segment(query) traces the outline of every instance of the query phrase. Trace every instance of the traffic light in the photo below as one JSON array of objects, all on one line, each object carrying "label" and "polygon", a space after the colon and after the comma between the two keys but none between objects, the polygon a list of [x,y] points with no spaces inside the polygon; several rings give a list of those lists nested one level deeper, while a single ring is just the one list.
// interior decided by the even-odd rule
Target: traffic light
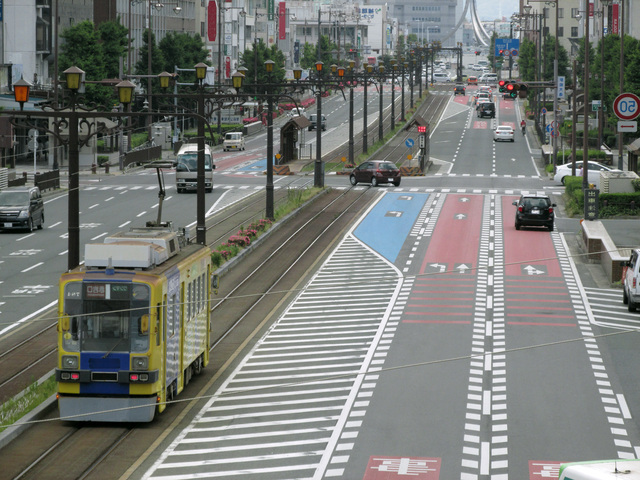
[{"label": "traffic light", "polygon": [[519,89],[519,84],[515,83],[510,83],[506,85],[506,91],[509,95],[511,98],[515,98],[517,96],[517,92]]},{"label": "traffic light", "polygon": [[500,80],[498,83],[500,93],[504,93],[506,91],[506,87],[507,83],[505,80]]},{"label": "traffic light", "polygon": [[475,51],[475,55],[477,56],[480,55],[480,51]]},{"label": "traffic light", "polygon": [[499,50],[499,55],[502,56],[504,54],[504,50],[500,49],[502,50]]}]

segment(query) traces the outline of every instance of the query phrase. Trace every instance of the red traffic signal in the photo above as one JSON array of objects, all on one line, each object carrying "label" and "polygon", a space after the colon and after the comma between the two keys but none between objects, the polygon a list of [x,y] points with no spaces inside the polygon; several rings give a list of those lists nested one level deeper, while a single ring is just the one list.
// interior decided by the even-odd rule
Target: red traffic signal
[{"label": "red traffic signal", "polygon": [[507,92],[508,91],[513,91],[515,89],[515,85],[510,83],[506,85]]},{"label": "red traffic signal", "polygon": [[476,55],[480,55],[480,51],[475,51],[475,53]]},{"label": "red traffic signal", "polygon": [[417,127],[418,133],[426,133],[426,126],[420,126],[420,125]]},{"label": "red traffic signal", "polygon": [[506,81],[504,80],[500,80],[498,83],[499,87],[503,87],[505,85]]}]

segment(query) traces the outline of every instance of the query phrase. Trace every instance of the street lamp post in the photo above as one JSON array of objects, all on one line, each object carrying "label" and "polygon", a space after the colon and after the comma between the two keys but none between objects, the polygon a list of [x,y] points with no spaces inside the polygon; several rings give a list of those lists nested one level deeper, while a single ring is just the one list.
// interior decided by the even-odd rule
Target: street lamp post
[{"label": "street lamp post", "polygon": [[[314,186],[318,188],[324,188],[324,166],[322,160],[321,138],[322,130],[321,126],[322,124],[322,84],[323,62],[317,61],[315,65],[318,78],[318,87],[316,93],[317,116],[316,129],[316,157],[314,167]],[[320,38],[319,40],[319,46],[320,44]]]},{"label": "street lamp post", "polygon": [[363,153],[368,153],[368,125],[367,121],[368,105],[368,93],[367,95],[369,79],[373,69],[373,66],[365,62],[363,71],[364,77],[364,93],[363,116]]},{"label": "street lamp post", "polygon": [[[349,121],[348,158],[349,164],[354,164],[354,136],[353,132],[354,112],[354,94],[355,78],[354,71],[355,61],[350,59],[348,71],[349,75],[348,81],[349,93]],[[341,83],[344,82],[345,68],[343,67],[338,67],[337,71]]]},{"label": "street lamp post", "polygon": [[379,140],[383,140],[383,105],[384,83],[384,73],[385,67],[381,63],[379,66],[379,71],[380,79],[379,84],[380,88],[379,95],[379,113],[378,130],[378,134]]},{"label": "street lamp post", "polygon": [[[267,167],[266,190],[267,201],[266,210],[266,215],[269,220],[274,220],[274,201],[273,166],[273,92],[269,90],[267,97]],[[275,62],[272,60],[268,60],[264,62],[266,71],[268,75],[268,83],[272,84],[272,75]],[[321,120],[319,117],[316,125],[321,125]]]},{"label": "street lamp post", "polygon": [[395,74],[397,70],[397,65],[395,59],[390,59],[391,67],[391,80],[392,78],[391,87],[391,131],[395,130]]},{"label": "street lamp post", "polygon": [[405,79],[408,63],[401,57],[402,67],[402,76],[401,89],[402,87],[401,96],[401,121],[404,122],[406,121],[405,114]]}]

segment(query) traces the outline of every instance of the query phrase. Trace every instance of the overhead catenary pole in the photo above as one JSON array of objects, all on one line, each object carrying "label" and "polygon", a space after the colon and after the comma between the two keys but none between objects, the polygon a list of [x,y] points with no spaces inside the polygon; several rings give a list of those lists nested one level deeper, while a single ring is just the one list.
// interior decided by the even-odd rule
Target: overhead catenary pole
[{"label": "overhead catenary pole", "polygon": [[585,0],[585,13],[584,46],[584,75],[583,80],[584,84],[583,111],[584,126],[583,131],[583,178],[582,182],[583,192],[587,192],[588,184],[588,112],[587,108],[589,104],[589,63],[590,59],[589,22],[589,4],[588,0]]},{"label": "overhead catenary pole", "polygon": [[[625,1],[623,0],[620,3],[620,48],[620,59],[619,82],[619,92],[620,94],[624,93],[624,23]],[[624,170],[624,157],[623,134],[621,131],[618,136],[618,146],[619,150],[618,159],[618,169]]]}]

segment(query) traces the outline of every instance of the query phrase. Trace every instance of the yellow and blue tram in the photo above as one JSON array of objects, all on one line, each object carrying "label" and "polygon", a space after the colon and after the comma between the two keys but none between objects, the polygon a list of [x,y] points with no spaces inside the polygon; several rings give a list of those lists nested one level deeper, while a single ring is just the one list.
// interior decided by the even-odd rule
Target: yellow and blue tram
[{"label": "yellow and blue tram", "polygon": [[152,420],[156,412],[163,411],[168,401],[181,392],[193,375],[199,373],[209,360],[209,304],[211,292],[211,250],[203,245],[189,244],[176,232],[168,228],[150,227],[129,230],[106,238],[103,244],[86,244],[84,265],[62,275],[59,286],[58,367],[55,372],[58,385],[58,403],[61,418],[68,421],[147,422]]}]

